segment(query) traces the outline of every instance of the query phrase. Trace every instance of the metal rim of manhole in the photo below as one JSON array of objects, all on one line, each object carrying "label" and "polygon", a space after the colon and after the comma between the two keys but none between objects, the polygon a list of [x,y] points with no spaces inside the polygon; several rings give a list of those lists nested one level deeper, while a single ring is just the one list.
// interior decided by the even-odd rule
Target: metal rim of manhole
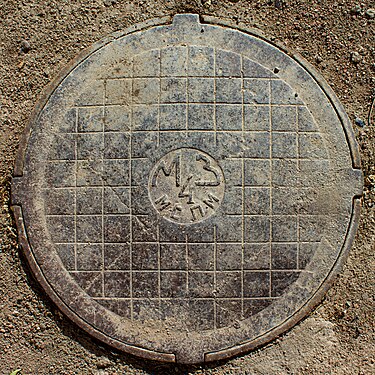
[{"label": "metal rim of manhole", "polygon": [[319,302],[341,267],[352,242],[358,221],[362,183],[359,155],[349,120],[335,95],[319,74],[307,62],[252,30],[239,29],[219,19],[191,14],[183,14],[149,21],[115,34],[94,45],[75,59],[48,88],[36,108],[24,135],[16,162],[12,184],[12,204],[21,243],[34,275],[63,313],[91,335],[116,348],[141,357],[167,362],[198,363],[227,358],[250,350],[270,341],[296,324]]}]

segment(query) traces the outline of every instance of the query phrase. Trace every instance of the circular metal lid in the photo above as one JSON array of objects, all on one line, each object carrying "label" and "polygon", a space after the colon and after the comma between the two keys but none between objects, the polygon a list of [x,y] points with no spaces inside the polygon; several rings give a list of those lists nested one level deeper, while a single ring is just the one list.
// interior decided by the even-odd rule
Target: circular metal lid
[{"label": "circular metal lid", "polygon": [[110,37],[77,58],[50,87],[38,106],[26,132],[17,161],[12,187],[12,202],[22,245],[34,273],[46,291],[64,313],[95,337],[129,353],[158,360],[196,363],[229,357],[265,343],[291,327],[310,311],[323,295],[341,264],[355,233],[362,183],[358,152],[348,119],[335,96],[319,75],[303,61],[251,31],[235,30],[215,19],[186,14],[149,22]]}]

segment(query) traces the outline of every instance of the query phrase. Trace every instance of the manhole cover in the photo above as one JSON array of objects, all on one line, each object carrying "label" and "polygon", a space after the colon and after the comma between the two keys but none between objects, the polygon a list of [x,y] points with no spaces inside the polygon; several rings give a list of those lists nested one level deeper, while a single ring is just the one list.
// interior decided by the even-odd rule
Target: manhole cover
[{"label": "manhole cover", "polygon": [[193,15],[178,15],[146,23],[104,40],[79,57],[53,84],[37,108],[20,149],[13,181],[12,201],[22,245],[34,273],[46,291],[64,313],[92,335],[117,348],[139,356],[165,361],[192,363],[221,359],[252,349],[272,339],[294,325],[317,304],[340,266],[353,238],[357,222],[362,183],[358,152],[348,119],[333,93],[313,69],[253,32],[235,30],[215,19]]}]

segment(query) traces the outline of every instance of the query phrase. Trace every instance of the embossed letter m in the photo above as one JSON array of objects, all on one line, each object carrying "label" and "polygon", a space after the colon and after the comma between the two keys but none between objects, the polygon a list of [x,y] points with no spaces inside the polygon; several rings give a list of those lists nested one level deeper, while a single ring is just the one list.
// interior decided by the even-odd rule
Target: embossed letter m
[{"label": "embossed letter m", "polygon": [[165,177],[169,177],[172,173],[174,168],[175,172],[175,181],[176,187],[180,186],[181,179],[180,174],[181,165],[180,167],[181,160],[180,162],[180,155],[176,155],[168,167],[164,161],[161,161],[158,165],[153,175],[152,180],[152,187],[156,187],[157,185],[157,178],[159,174],[159,171],[163,173]]}]

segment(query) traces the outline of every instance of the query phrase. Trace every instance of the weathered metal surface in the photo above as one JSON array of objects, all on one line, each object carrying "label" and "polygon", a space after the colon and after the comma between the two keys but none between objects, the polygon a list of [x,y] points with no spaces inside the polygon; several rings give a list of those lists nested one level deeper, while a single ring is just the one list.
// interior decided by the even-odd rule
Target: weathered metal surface
[{"label": "weathered metal surface", "polygon": [[342,263],[355,231],[362,185],[357,149],[346,115],[332,92],[311,67],[252,32],[235,30],[211,18],[201,20],[195,15],[177,15],[172,19],[157,20],[116,35],[95,46],[75,61],[51,86],[37,108],[21,146],[12,186],[12,202],[22,245],[36,277],[63,312],[91,334],[115,347],[146,358],[192,363],[221,359],[254,348],[284,332],[309,312],[322,296]]}]

